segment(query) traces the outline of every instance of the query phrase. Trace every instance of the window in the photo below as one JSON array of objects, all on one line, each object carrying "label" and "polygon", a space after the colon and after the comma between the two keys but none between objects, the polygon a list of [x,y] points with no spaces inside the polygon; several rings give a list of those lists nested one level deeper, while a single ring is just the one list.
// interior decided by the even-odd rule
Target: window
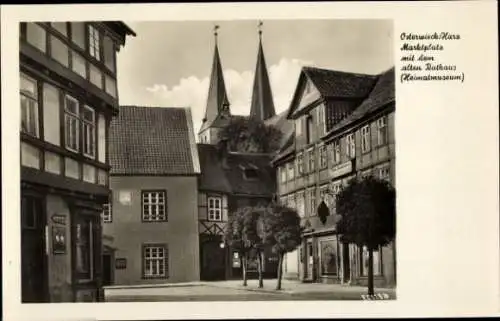
[{"label": "window", "polygon": [[21,74],[20,91],[21,117],[21,128],[22,132],[26,133],[32,136],[37,137],[39,136],[38,115],[38,92],[37,83],[34,79],[30,78],[25,75]]},{"label": "window", "polygon": [[108,204],[104,204],[103,207],[102,217],[103,223],[111,223],[112,221],[112,206],[109,202]]},{"label": "window", "polygon": [[339,193],[341,189],[341,183],[337,182],[333,183],[331,183],[329,187],[330,191],[330,192],[332,195],[332,197],[330,199],[330,204],[327,204],[333,209],[337,208],[336,207],[336,197]]},{"label": "window", "polygon": [[23,195],[21,199],[21,227],[24,229],[31,229],[39,227],[39,226],[42,221],[43,206],[42,199],[36,197]]},{"label": "window", "polygon": [[389,165],[387,165],[378,169],[378,177],[383,180],[390,181],[390,169]]},{"label": "window", "polygon": [[338,164],[340,161],[340,143],[338,139],[332,143],[331,156],[333,165],[334,164]]},{"label": "window", "polygon": [[298,175],[302,175],[304,172],[304,165],[303,154],[301,153],[297,155],[297,169]]},{"label": "window", "polygon": [[288,178],[289,180],[293,180],[294,179],[295,169],[294,162],[290,162],[287,164],[288,172]]},{"label": "window", "polygon": [[60,138],[60,93],[57,88],[46,83],[43,83],[43,113],[44,135],[44,140],[55,145],[59,146],[61,145]]},{"label": "window", "polygon": [[68,34],[67,27],[67,23],[65,22],[51,22],[51,27],[56,30],[65,36],[69,35]]},{"label": "window", "polygon": [[142,191],[142,203],[143,207],[142,216],[143,221],[153,222],[158,221],[167,221],[166,208],[166,191]]},{"label": "window", "polygon": [[346,136],[347,154],[348,157],[351,158],[355,158],[356,154],[355,145],[355,140],[354,135],[353,133]]},{"label": "window", "polygon": [[79,149],[79,114],[78,101],[74,98],[66,94],[65,99],[65,144],[66,148],[77,153]]},{"label": "window", "polygon": [[370,151],[370,127],[371,126],[367,125],[361,128],[361,148],[363,153]]},{"label": "window", "polygon": [[323,169],[327,167],[327,156],[326,147],[327,146],[323,145],[319,147],[320,165],[320,169]]},{"label": "window", "polygon": [[104,61],[105,65],[110,71],[115,72],[115,52],[113,40],[109,37],[107,36],[103,36],[103,41]]},{"label": "window", "polygon": [[286,165],[284,165],[279,167],[280,177],[280,181],[281,183],[285,183],[287,180]]},{"label": "window", "polygon": [[99,32],[94,26],[90,25],[88,26],[89,38],[89,54],[97,60],[100,60],[100,36]]},{"label": "window", "polygon": [[143,246],[143,278],[164,278],[168,277],[168,249],[166,245],[157,245],[149,244]]},{"label": "window", "polygon": [[320,248],[320,265],[321,275],[338,275],[340,268],[340,260],[338,244],[336,239],[330,239],[326,240],[319,240]]},{"label": "window", "polygon": [[[363,246],[362,250],[360,250],[360,263],[361,261],[360,268],[360,274],[363,276],[368,276],[369,260],[369,254],[368,250],[366,246]],[[382,275],[382,267],[381,252],[381,248],[377,249],[379,250],[374,250],[373,253],[373,274],[374,276],[378,276]]]},{"label": "window", "polygon": [[304,192],[302,191],[303,192],[298,192],[296,196],[296,205],[297,211],[299,215],[301,218],[305,217],[305,205]]},{"label": "window", "polygon": [[310,144],[313,140],[313,132],[314,130],[313,119],[311,115],[308,115],[306,119],[307,139],[307,144]]},{"label": "window", "polygon": [[27,23],[26,26],[26,36],[27,42],[38,49],[43,52],[46,52],[46,40],[47,34],[44,28],[39,25],[36,23]]},{"label": "window", "polygon": [[57,38],[51,35],[50,39],[50,43],[51,49],[50,53],[52,58],[63,65],[63,66],[68,67],[69,65],[69,50],[67,45]]},{"label": "window", "polygon": [[85,279],[93,279],[93,267],[94,263],[93,252],[93,248],[94,244],[93,235],[94,228],[93,223],[90,218],[84,217],[78,217],[76,224],[76,241],[75,239],[76,247],[76,271],[79,277]]},{"label": "window", "polygon": [[315,165],[316,161],[315,156],[315,152],[314,148],[309,150],[308,151],[308,164],[309,166],[308,171],[310,172],[314,172],[315,170]]},{"label": "window", "polygon": [[95,127],[96,122],[94,109],[86,105],[83,108],[82,116],[83,144],[83,154],[91,158],[95,158]]},{"label": "window", "polygon": [[324,135],[325,133],[325,110],[324,105],[318,105],[320,106],[316,107],[318,120],[317,119],[318,124],[317,129],[319,133],[318,134],[319,137]]},{"label": "window", "polygon": [[72,70],[83,78],[87,79],[86,65],[86,61],[85,60],[81,55],[74,51],[72,53]]},{"label": "window", "polygon": [[387,144],[387,139],[388,141],[387,134],[388,134],[387,127],[387,118],[388,117],[384,116],[377,120],[377,140],[378,146],[381,146]]},{"label": "window", "polygon": [[316,211],[316,198],[315,189],[311,189],[307,191],[308,195],[308,208],[309,214],[310,216],[314,216],[317,214]]},{"label": "window", "polygon": [[211,221],[221,221],[222,219],[222,198],[220,197],[208,197],[208,220]]},{"label": "window", "polygon": [[72,42],[79,46],[81,49],[85,49],[85,24],[82,22],[72,22],[71,25],[71,29],[72,33],[71,34],[72,38]]}]

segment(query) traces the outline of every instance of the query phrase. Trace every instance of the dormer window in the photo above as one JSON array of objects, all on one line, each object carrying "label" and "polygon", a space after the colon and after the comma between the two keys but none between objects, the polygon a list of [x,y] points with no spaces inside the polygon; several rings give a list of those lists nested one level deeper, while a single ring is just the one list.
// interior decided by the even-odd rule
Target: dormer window
[{"label": "dormer window", "polygon": [[244,178],[247,179],[256,179],[258,176],[258,167],[252,164],[248,164],[247,166],[241,166],[240,164],[240,167],[243,171]]}]

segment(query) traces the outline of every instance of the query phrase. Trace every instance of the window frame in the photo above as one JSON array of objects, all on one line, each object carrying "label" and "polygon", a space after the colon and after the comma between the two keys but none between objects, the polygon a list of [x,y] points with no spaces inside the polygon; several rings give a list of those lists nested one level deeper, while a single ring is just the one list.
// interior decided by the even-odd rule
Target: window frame
[{"label": "window frame", "polygon": [[[166,190],[141,190],[141,218],[142,222],[147,223],[157,223],[168,222],[168,211],[167,207],[168,203],[167,197],[168,197]],[[158,217],[161,219],[152,219],[153,215],[151,211],[147,218],[144,210],[146,205],[149,205],[150,210],[152,210],[153,206],[157,206],[157,214],[153,217]],[[159,202],[150,204],[145,202],[145,194],[149,194],[153,195],[153,193],[156,193],[156,198]],[[163,203],[160,203],[159,198],[163,193]],[[163,215],[161,215],[160,210],[160,206],[164,205],[163,206]],[[149,199],[153,199],[151,196]]]},{"label": "window frame", "polygon": [[346,144],[347,148],[346,149],[346,153],[349,159],[353,159],[356,158],[356,150],[355,137],[354,133],[351,133],[346,135]]},{"label": "window frame", "polygon": [[371,136],[370,126],[371,125],[367,124],[360,129],[361,139],[361,149],[362,153],[366,153],[370,152],[371,148],[371,146],[370,142]]},{"label": "window frame", "polygon": [[[223,221],[223,204],[222,206],[223,198],[220,196],[207,196],[207,220],[210,221],[215,222],[219,222]],[[210,211],[214,211],[214,213],[219,210],[219,217],[218,220],[216,215],[212,216],[211,215]],[[217,202],[219,203],[219,207],[215,206]],[[213,201],[213,206],[211,206],[210,201]]]},{"label": "window frame", "polygon": [[[36,138],[40,138],[40,115],[39,111],[40,107],[40,98],[39,81],[36,79],[27,75],[24,73],[20,73],[20,92],[19,90],[20,98],[20,107],[21,119],[20,130],[24,133],[31,136]],[[27,108],[29,109],[33,108],[34,120],[32,120],[32,125],[30,121],[31,119],[30,110],[27,110],[28,121],[27,124],[27,131],[23,130],[23,111],[22,113],[23,106],[22,101],[23,97],[34,104],[29,104]],[[33,93],[23,90],[21,85],[23,78],[32,84],[34,88],[35,92]],[[34,126],[34,133],[32,133],[30,129],[30,125]]]},{"label": "window frame", "polygon": [[[389,182],[391,181],[390,168],[390,164],[387,164],[382,166],[377,169],[377,177],[382,180],[388,181]],[[387,171],[387,175],[385,176],[382,175],[383,171]]]},{"label": "window frame", "polygon": [[[80,153],[80,133],[81,127],[80,122],[80,104],[78,100],[74,97],[67,93],[64,93],[64,148],[68,150],[76,153]],[[67,135],[68,133],[68,123],[67,119],[70,117],[76,119],[76,149],[68,145],[70,140]],[[76,114],[68,110],[67,106],[67,100],[71,100],[72,102],[76,103]],[[71,135],[71,131],[69,131],[70,137]]]},{"label": "window frame", "polygon": [[289,181],[293,180],[295,177],[295,169],[294,162],[288,162],[286,166],[287,170],[287,177]]},{"label": "window frame", "polygon": [[87,27],[86,33],[87,50],[88,54],[96,60],[100,62],[102,62],[101,56],[102,52],[101,43],[101,33],[99,29],[94,25],[88,22]]},{"label": "window frame", "polygon": [[331,159],[332,164],[339,164],[341,161],[341,154],[340,141],[338,138],[331,143]]},{"label": "window frame", "polygon": [[383,146],[387,144],[388,142],[388,123],[387,116],[385,115],[377,119],[376,123],[377,127],[377,146]]},{"label": "window frame", "polygon": [[296,160],[297,166],[297,173],[299,177],[303,175],[304,175],[304,154],[301,152],[297,154]]},{"label": "window frame", "polygon": [[[95,109],[85,104],[82,107],[83,111],[91,111],[92,115],[92,121],[85,120],[83,113],[81,113],[81,119],[82,141],[82,151],[83,155],[92,159],[96,159],[96,130],[97,126],[96,117],[96,113]],[[91,129],[88,133],[91,133],[92,147],[91,153],[87,153],[87,148],[89,143],[87,135],[85,133],[85,129],[88,125]]]},{"label": "window frame", "polygon": [[309,173],[313,173],[316,169],[316,157],[315,148],[313,147],[307,150],[308,166],[308,171]]},{"label": "window frame", "polygon": [[327,149],[326,145],[323,144],[318,147],[319,159],[319,168],[320,170],[325,169],[328,167],[328,160]]},{"label": "window frame", "polygon": [[[164,243],[143,243],[141,252],[142,272],[141,270],[142,279],[169,279],[169,253],[168,244]],[[156,264],[159,271],[161,271],[161,262],[163,259],[163,273],[153,274],[146,274],[148,264],[148,260]],[[163,250],[163,255],[160,257],[153,257],[153,255],[150,257],[146,257],[147,251],[149,248],[153,254],[152,249],[160,250],[159,249]]]}]

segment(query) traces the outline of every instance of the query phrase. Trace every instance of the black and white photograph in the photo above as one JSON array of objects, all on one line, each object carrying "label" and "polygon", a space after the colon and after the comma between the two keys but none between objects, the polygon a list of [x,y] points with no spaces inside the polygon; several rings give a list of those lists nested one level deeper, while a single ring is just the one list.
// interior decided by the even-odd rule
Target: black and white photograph
[{"label": "black and white photograph", "polygon": [[417,7],[408,2],[310,2],[304,3],[256,3],[32,5],[2,6],[1,14],[3,303],[5,320],[120,320],[210,318],[271,318],[480,316],[500,313],[500,217],[498,213],[498,153],[498,106],[497,47],[493,46],[498,22],[488,1],[432,2]]},{"label": "black and white photograph", "polygon": [[30,22],[20,23],[22,286],[23,302],[331,300],[395,299],[396,278],[395,223],[395,79],[392,50],[393,31],[392,20],[331,20],[251,21],[156,22],[100,21]]}]

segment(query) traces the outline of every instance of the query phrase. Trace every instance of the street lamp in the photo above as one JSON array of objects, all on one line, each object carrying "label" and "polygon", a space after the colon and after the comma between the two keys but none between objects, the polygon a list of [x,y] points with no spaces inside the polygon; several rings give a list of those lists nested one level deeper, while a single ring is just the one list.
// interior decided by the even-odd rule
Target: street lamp
[{"label": "street lamp", "polygon": [[225,247],[225,243],[223,242],[222,241],[219,245],[221,249],[224,249]]}]

